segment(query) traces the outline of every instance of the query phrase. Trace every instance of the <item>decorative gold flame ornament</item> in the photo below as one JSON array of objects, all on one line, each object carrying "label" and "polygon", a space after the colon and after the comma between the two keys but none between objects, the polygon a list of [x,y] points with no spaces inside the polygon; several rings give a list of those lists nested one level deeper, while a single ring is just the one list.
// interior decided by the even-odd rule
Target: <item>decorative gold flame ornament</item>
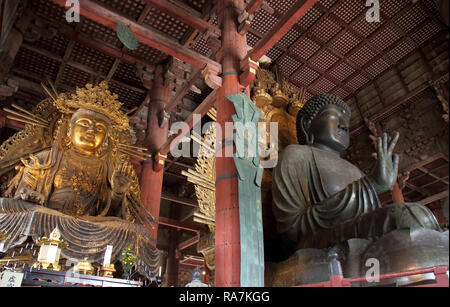
[{"label": "decorative gold flame ornament", "polygon": [[55,271],[60,271],[61,268],[59,264],[60,257],[62,249],[69,245],[61,239],[61,234],[58,228],[55,228],[50,235],[49,238],[45,237],[39,239],[36,243],[40,248],[40,249],[37,261],[39,262],[34,265],[36,267],[40,266],[44,269],[51,269]]}]

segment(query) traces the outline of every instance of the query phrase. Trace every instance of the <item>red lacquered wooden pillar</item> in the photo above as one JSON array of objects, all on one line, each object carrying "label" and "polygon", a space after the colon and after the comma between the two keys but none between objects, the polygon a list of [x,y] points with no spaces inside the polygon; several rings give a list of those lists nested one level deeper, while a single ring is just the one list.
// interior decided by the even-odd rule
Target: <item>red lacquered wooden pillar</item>
[{"label": "red lacquered wooden pillar", "polygon": [[[162,193],[163,173],[164,158],[159,155],[159,150],[167,140],[168,132],[168,121],[163,119],[162,111],[170,99],[173,87],[172,81],[165,78],[165,66],[157,65],[155,72],[153,84],[151,91],[151,97],[148,110],[147,129],[147,134],[144,143],[152,155],[154,159],[142,163],[141,182],[141,199],[143,203],[149,210],[158,222],[159,217],[161,193]],[[156,221],[154,228],[150,228],[150,234],[152,238],[157,239],[158,225]],[[153,243],[156,245],[156,241]]]},{"label": "red lacquered wooden pillar", "polygon": [[[225,157],[225,145],[222,146],[222,157],[216,157],[216,219],[215,242],[215,286],[235,287],[240,285],[240,265],[241,261],[238,183],[237,172],[233,157]],[[237,25],[238,9],[244,9],[244,0],[219,0],[217,10],[222,32],[222,47],[218,54],[218,60],[222,65],[222,76],[223,80],[222,87],[218,90],[216,103],[217,113],[217,121],[223,132],[222,139],[227,138],[225,144],[232,144],[233,138],[232,134],[225,136],[225,122],[233,122],[232,117],[235,112],[234,105],[224,96],[243,92],[243,88],[239,83],[240,61],[244,59],[247,53],[247,47],[246,36],[238,34]]]},{"label": "red lacquered wooden pillar", "polygon": [[402,191],[400,188],[398,183],[396,182],[392,189],[392,198],[394,203],[403,203],[405,202]]}]

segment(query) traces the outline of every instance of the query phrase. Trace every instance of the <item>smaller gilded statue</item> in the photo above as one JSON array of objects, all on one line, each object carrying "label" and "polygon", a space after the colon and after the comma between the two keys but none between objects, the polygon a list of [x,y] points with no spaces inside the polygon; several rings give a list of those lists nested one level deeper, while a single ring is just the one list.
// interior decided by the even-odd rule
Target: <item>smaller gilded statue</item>
[{"label": "smaller gilded statue", "polygon": [[[0,169],[10,170],[15,161],[17,173],[10,181],[4,194],[5,198],[0,198],[0,231],[17,234],[8,239],[5,246],[9,248],[21,243],[28,234],[34,237],[42,236],[58,226],[64,239],[70,246],[65,252],[68,258],[76,258],[81,260],[88,256],[90,262],[101,261],[107,244],[116,247],[113,258],[119,257],[121,249],[125,246],[133,246],[134,251],[140,250],[142,256],[156,272],[160,259],[160,252],[150,245],[151,240],[144,224],[150,225],[152,217],[147,213],[140,200],[140,192],[138,179],[130,160],[131,155],[144,159],[149,157],[145,150],[132,145],[128,118],[124,112],[116,94],[110,93],[106,81],[96,86],[88,85],[83,89],[77,89],[75,93],[60,94],[48,92],[51,98],[44,101],[30,115],[29,121],[37,121],[39,125],[29,125],[1,147],[0,156]],[[30,147],[25,144],[32,139],[39,140]]]}]

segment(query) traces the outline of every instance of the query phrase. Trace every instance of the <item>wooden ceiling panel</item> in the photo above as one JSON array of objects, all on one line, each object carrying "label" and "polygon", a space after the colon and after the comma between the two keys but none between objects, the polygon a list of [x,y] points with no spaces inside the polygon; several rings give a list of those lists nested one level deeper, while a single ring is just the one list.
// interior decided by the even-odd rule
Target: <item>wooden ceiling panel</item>
[{"label": "wooden ceiling panel", "polygon": [[201,34],[200,36],[196,42],[191,48],[193,50],[205,56],[207,56],[211,50],[207,45],[206,41],[205,40]]},{"label": "wooden ceiling panel", "polygon": [[340,34],[334,39],[332,40],[331,45],[332,48],[337,51],[343,55],[345,55],[360,43],[361,41],[348,31],[345,31]]},{"label": "wooden ceiling panel", "polygon": [[363,66],[373,58],[377,55],[369,46],[365,45],[362,46],[362,47],[352,54],[348,56],[348,60],[353,63],[354,63],[358,66]]},{"label": "wooden ceiling panel", "polygon": [[134,86],[142,86],[142,84],[141,80],[137,77],[136,66],[127,64],[128,63],[121,62],[113,76],[114,79]]},{"label": "wooden ceiling panel", "polygon": [[390,26],[385,26],[380,32],[375,35],[374,36],[370,41],[378,50],[383,50],[387,49],[395,42],[400,38],[401,38],[401,35]]},{"label": "wooden ceiling panel", "polygon": [[325,78],[323,78],[323,79],[316,83],[314,86],[310,87],[311,90],[318,93],[327,93],[331,92],[332,89],[336,87],[336,83],[335,85],[332,81],[330,81]]},{"label": "wooden ceiling panel", "polygon": [[125,16],[134,20],[137,20],[143,11],[145,7],[145,5],[142,1],[138,0],[119,0],[121,1],[113,0],[114,1],[108,0],[93,0],[103,6],[113,10],[120,13]]},{"label": "wooden ceiling panel", "polygon": [[53,80],[55,80],[58,73],[59,68],[60,64],[59,62],[44,56],[36,53],[24,48],[21,48],[18,53],[15,60],[14,65],[15,68],[21,69],[38,75],[42,78],[49,77]]},{"label": "wooden ceiling panel", "polygon": [[411,37],[418,45],[421,45],[430,39],[441,31],[445,29],[442,23],[441,23],[434,19],[429,23],[428,23],[423,27],[420,28],[417,32],[412,34]]},{"label": "wooden ceiling panel", "polygon": [[328,70],[328,68],[329,68],[339,60],[339,58],[334,55],[330,52],[325,49],[323,49],[320,51],[314,56],[310,59],[309,63],[315,67],[316,67],[324,71]]},{"label": "wooden ceiling panel", "polygon": [[285,0],[281,1],[277,0],[268,0],[267,2],[269,5],[271,7],[283,15],[296,3],[296,0]]},{"label": "wooden ceiling panel", "polygon": [[56,34],[53,38],[49,39],[41,39],[34,43],[32,45],[40,49],[42,49],[52,53],[62,58],[64,55],[68,45],[69,41],[66,39]]},{"label": "wooden ceiling panel", "polygon": [[324,20],[315,25],[311,30],[311,33],[318,38],[324,42],[327,42],[343,29],[342,28],[341,26],[340,26],[332,20],[330,19],[324,19]]},{"label": "wooden ceiling panel", "polygon": [[89,74],[69,65],[66,65],[61,79],[62,83],[74,88],[78,87],[81,88],[85,86],[86,84],[90,82],[90,76]]},{"label": "wooden ceiling panel", "polygon": [[301,33],[293,28],[292,28],[279,40],[279,42],[277,43],[286,48],[288,48],[296,41],[300,38],[301,34]]},{"label": "wooden ceiling panel", "polygon": [[320,45],[319,45],[307,37],[303,37],[303,38],[299,40],[299,42],[294,45],[291,49],[292,52],[297,55],[302,59],[306,61],[307,60],[320,49]]},{"label": "wooden ceiling panel", "polygon": [[352,26],[355,31],[363,37],[366,38],[374,32],[379,28],[381,27],[382,23],[380,22],[376,22],[368,23],[365,17],[365,15],[361,15],[357,20],[356,19]]},{"label": "wooden ceiling panel", "polygon": [[427,18],[427,14],[424,10],[422,6],[416,5],[410,8],[403,14],[394,20],[392,21],[401,28],[401,30],[407,33],[413,29]]},{"label": "wooden ceiling panel", "polygon": [[355,76],[347,82],[347,85],[355,91],[362,87],[363,86],[368,82],[369,82],[369,79],[368,79],[361,74],[359,74]]},{"label": "wooden ceiling panel", "polygon": [[277,62],[284,76],[289,76],[297,70],[301,65],[302,64],[291,57],[286,55],[282,57],[277,61]]},{"label": "wooden ceiling panel", "polygon": [[389,63],[384,60],[385,59],[380,58],[368,67],[366,69],[367,72],[371,74],[374,78],[376,77],[390,67]]},{"label": "wooden ceiling panel", "polygon": [[395,62],[398,62],[410,53],[416,48],[416,45],[414,41],[413,41],[409,38],[407,38],[391,49],[387,51],[387,57],[391,59]]},{"label": "wooden ceiling panel", "polygon": [[250,32],[248,32],[247,35],[247,43],[250,47],[254,47],[260,39],[257,36]]},{"label": "wooden ceiling panel", "polygon": [[107,75],[110,69],[114,63],[115,59],[99,52],[85,47],[79,44],[76,44],[73,50],[71,55],[71,59],[76,62],[87,66],[100,73],[104,75]]},{"label": "wooden ceiling panel", "polygon": [[278,19],[264,10],[261,9],[256,12],[254,19],[252,23],[252,28],[254,29],[261,34],[264,35],[274,27],[274,26],[278,21]]},{"label": "wooden ceiling panel", "polygon": [[323,16],[323,12],[319,9],[316,7],[312,7],[298,22],[297,24],[301,26],[302,28],[306,30],[310,28],[312,26]]},{"label": "wooden ceiling panel", "polygon": [[[139,93],[130,89],[126,88],[115,83],[111,82],[109,86],[111,91],[112,92],[118,95],[119,99],[119,101],[123,104],[125,108],[130,109],[138,105],[143,102],[146,96],[146,93]],[[139,102],[140,100],[140,103],[138,104],[135,102]]]},{"label": "wooden ceiling panel", "polygon": [[350,93],[343,89],[339,87],[336,87],[332,92],[331,90],[331,94],[335,95],[341,98],[341,99],[345,99],[349,94],[350,96]]},{"label": "wooden ceiling panel", "polygon": [[210,0],[183,0],[183,2],[199,12],[202,12],[206,5],[208,1],[212,1]]},{"label": "wooden ceiling panel", "polygon": [[149,12],[144,21],[144,25],[145,24],[159,31],[164,34],[169,36],[179,41],[180,41],[191,28],[187,25],[181,22],[173,17],[166,14],[152,7]]},{"label": "wooden ceiling panel", "polygon": [[362,1],[348,0],[341,0],[331,11],[348,24],[356,18],[360,13],[366,9],[366,8]]},{"label": "wooden ceiling panel", "polygon": [[390,18],[392,17],[402,9],[411,3],[411,0],[394,0],[396,1],[388,0],[381,0],[380,3],[380,7],[382,11],[384,15],[385,13],[386,17]]},{"label": "wooden ceiling panel", "polygon": [[275,47],[272,47],[266,54],[272,61],[273,62],[277,61],[279,58],[283,53],[282,51]]},{"label": "wooden ceiling panel", "polygon": [[118,48],[124,47],[118,38],[116,32],[111,29],[89,19],[85,19],[82,24],[80,32],[85,34],[93,38],[109,44]]},{"label": "wooden ceiling panel", "polygon": [[291,76],[291,79],[297,82],[299,85],[307,87],[308,86],[316,79],[320,76],[320,74],[309,67],[305,65],[299,69],[295,74]]},{"label": "wooden ceiling panel", "polygon": [[342,82],[355,72],[355,69],[346,63],[345,62],[341,62],[334,70],[333,69],[330,73],[331,76],[341,81]]},{"label": "wooden ceiling panel", "polygon": [[67,23],[66,18],[66,10],[62,7],[53,3],[52,1],[44,0],[32,0],[33,10],[36,14],[60,24],[65,24],[71,26],[73,29],[76,25],[76,23]]},{"label": "wooden ceiling panel", "polygon": [[168,58],[168,55],[158,50],[143,44],[140,44],[137,49],[129,52],[132,55],[145,61],[149,63],[155,64]]},{"label": "wooden ceiling panel", "polygon": [[319,0],[318,3],[319,3],[326,8],[329,9],[333,6],[339,1],[337,0]]}]

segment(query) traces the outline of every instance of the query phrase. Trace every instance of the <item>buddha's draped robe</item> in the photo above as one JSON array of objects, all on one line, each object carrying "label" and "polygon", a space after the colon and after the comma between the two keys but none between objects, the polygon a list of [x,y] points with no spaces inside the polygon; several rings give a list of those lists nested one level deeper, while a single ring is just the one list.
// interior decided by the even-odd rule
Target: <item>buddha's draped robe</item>
[{"label": "buddha's draped robe", "polygon": [[423,205],[410,203],[389,205],[381,207],[377,194],[369,178],[362,173],[358,168],[333,153],[313,147],[300,145],[290,145],[284,150],[273,172],[272,188],[273,200],[273,210],[277,223],[278,231],[292,248],[325,248],[348,239],[357,238],[376,239],[393,230],[405,228],[412,229],[422,227],[441,230],[433,214]]}]

